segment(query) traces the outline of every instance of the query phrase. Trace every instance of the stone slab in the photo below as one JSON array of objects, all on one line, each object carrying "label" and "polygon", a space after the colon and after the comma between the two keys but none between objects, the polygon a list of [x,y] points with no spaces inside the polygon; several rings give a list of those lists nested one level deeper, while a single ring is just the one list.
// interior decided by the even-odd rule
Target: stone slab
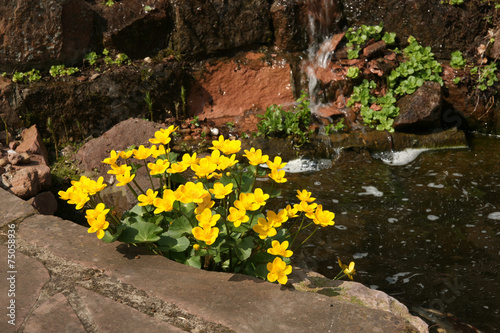
[{"label": "stone slab", "polygon": [[284,332],[344,332],[346,326],[351,331],[374,332],[387,332],[416,331],[401,318],[386,312],[336,300],[326,296],[310,293],[305,293],[243,275],[203,271],[177,263],[160,256],[150,254],[142,249],[121,244],[104,244],[93,235],[87,234],[85,227],[51,216],[37,216],[28,218],[22,223],[19,233],[21,238],[28,242],[46,249],[58,257],[76,262],[86,267],[102,269],[107,274],[163,300],[176,305],[189,313],[209,321],[221,324],[239,332],[275,331]]},{"label": "stone slab", "polygon": [[65,332],[72,333],[85,333],[87,332],[83,326],[63,294],[59,293],[53,296],[34,311],[27,322],[23,332],[27,333],[56,332],[61,333]]},{"label": "stone slab", "polygon": [[[15,258],[12,258],[14,266],[9,267],[8,265],[13,263],[7,261],[8,249],[6,245],[1,245],[0,250],[0,332],[7,333],[12,332],[16,332],[21,325],[38,298],[41,290],[44,284],[49,281],[50,277],[48,272],[44,266],[38,261],[23,254],[18,251],[15,252]],[[7,310],[11,303],[13,299],[15,307],[14,311],[15,317],[14,325],[8,323],[13,318],[7,316],[11,310]]]},{"label": "stone slab", "polygon": [[160,333],[168,332],[175,333],[185,332],[174,326],[156,319],[140,312],[131,307],[121,304],[81,287],[76,287],[77,292],[83,302],[91,314],[99,332],[137,332]]},{"label": "stone slab", "polygon": [[35,209],[27,202],[13,195],[0,187],[0,228],[7,224],[34,214],[36,213]]}]

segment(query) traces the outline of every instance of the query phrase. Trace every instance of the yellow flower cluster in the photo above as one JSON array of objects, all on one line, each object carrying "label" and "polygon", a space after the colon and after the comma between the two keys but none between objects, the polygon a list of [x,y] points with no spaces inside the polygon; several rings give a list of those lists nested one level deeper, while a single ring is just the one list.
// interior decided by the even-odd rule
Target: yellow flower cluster
[{"label": "yellow flower cluster", "polygon": [[311,192],[304,190],[301,191],[297,190],[297,197],[300,201],[300,204],[295,204],[292,211],[297,212],[304,212],[305,216],[312,220],[316,224],[325,227],[334,225],[334,221],[335,214],[332,212],[323,209],[322,205],[315,204],[317,203],[311,203],[316,200],[311,196]]}]

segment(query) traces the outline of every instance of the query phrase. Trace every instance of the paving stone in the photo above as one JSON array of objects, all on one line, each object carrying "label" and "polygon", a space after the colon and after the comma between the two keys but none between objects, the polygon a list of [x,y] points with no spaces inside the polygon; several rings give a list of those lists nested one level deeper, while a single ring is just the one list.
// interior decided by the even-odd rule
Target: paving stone
[{"label": "paving stone", "polygon": [[34,209],[30,204],[23,200],[0,188],[0,227],[1,227],[14,221],[36,213]]},{"label": "paving stone", "polygon": [[278,285],[244,275],[203,271],[174,262],[160,256],[151,254],[141,249],[123,244],[105,244],[92,235],[87,234],[86,228],[52,216],[37,216],[26,219],[22,224],[19,231],[20,237],[28,242],[47,249],[55,255],[64,259],[77,262],[86,267],[103,269],[105,273],[178,307],[194,315],[209,321],[222,324],[238,332],[276,331],[281,332],[344,332],[347,326],[350,331],[375,332],[414,332],[402,318],[383,311],[370,309],[359,305],[338,301],[327,296],[290,290]]},{"label": "paving stone", "polygon": [[[39,297],[40,291],[44,284],[49,281],[50,277],[48,272],[44,266],[36,260],[26,256],[18,251],[16,251],[14,261],[15,267],[8,267],[7,254],[8,256],[8,246],[0,245],[0,314],[0,332],[6,333],[9,332],[14,332],[20,327],[29,311],[33,306]],[[11,300],[14,300],[15,310],[15,326],[7,322],[14,318],[5,316],[11,312],[6,310],[10,306]],[[15,290],[11,291],[11,280]],[[6,280],[11,278],[13,275],[15,279]],[[8,273],[12,271],[16,273]]]},{"label": "paving stone", "polygon": [[184,331],[167,323],[163,322],[144,314],[133,308],[117,302],[81,287],[77,287],[76,290],[81,299],[91,314],[98,329],[102,332],[135,332],[162,333],[166,332],[179,333]]},{"label": "paving stone", "polygon": [[34,311],[28,320],[24,329],[24,333],[75,333],[86,333],[85,329],[78,318],[63,294],[59,293],[53,296]]}]

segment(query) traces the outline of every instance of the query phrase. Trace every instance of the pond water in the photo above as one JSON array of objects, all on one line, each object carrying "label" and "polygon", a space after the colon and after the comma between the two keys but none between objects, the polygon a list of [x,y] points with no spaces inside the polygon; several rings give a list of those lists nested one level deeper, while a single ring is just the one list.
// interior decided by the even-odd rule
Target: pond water
[{"label": "pond water", "polygon": [[470,140],[470,148],[416,151],[394,154],[375,154],[371,156],[356,154],[342,158],[342,162],[320,171],[288,174],[287,188],[283,192],[283,203],[297,202],[293,192],[297,189],[308,189],[325,208],[336,213],[335,226],[319,230],[303,249],[304,265],[331,278],[339,272],[337,257],[347,263],[355,260],[357,273],[355,280],[367,286],[384,291],[416,311],[427,313],[428,309],[450,314],[443,322],[459,321],[470,324],[485,332],[500,332],[500,194],[500,137],[476,136]]}]

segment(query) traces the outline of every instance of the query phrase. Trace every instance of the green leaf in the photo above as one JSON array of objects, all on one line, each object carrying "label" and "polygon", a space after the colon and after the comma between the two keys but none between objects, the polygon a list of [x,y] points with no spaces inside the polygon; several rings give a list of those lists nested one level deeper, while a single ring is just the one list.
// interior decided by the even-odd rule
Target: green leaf
[{"label": "green leaf", "polygon": [[167,235],[174,238],[178,238],[186,234],[190,235],[193,228],[190,222],[185,216],[182,216],[178,218],[174,220],[173,220],[166,235]]},{"label": "green leaf", "polygon": [[193,256],[189,258],[185,261],[185,263],[186,265],[197,268],[201,269],[201,257],[199,256]]},{"label": "green leaf", "polygon": [[158,244],[162,247],[161,250],[163,251],[165,250],[175,252],[180,252],[184,251],[189,247],[190,243],[189,239],[188,238],[184,236],[177,238],[175,238],[168,236],[168,233],[164,233],[160,235],[160,239],[158,240]]},{"label": "green leaf", "polygon": [[243,261],[250,257],[254,244],[252,236],[248,236],[238,242],[234,248],[235,253],[240,260]]},{"label": "green leaf", "polygon": [[158,234],[164,230],[153,223],[139,221],[132,224],[129,224],[122,232],[117,239],[125,243],[133,243],[154,242],[158,241],[160,238]]}]

